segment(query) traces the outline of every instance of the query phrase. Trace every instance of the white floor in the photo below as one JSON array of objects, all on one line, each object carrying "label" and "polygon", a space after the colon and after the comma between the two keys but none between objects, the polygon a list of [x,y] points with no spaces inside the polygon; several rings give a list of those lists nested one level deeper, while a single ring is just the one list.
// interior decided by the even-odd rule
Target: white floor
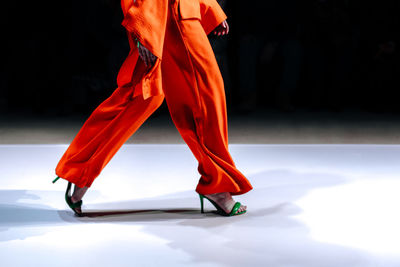
[{"label": "white floor", "polygon": [[95,181],[85,197],[83,209],[102,215],[82,218],[75,217],[64,201],[65,179],[52,184],[55,166],[67,145],[0,145],[0,266],[218,266],[341,267],[400,266],[400,145],[231,145],[230,150],[237,166],[252,182],[254,190],[235,198],[248,206],[248,212],[244,215],[226,218],[213,214],[211,204],[207,203],[207,214],[200,214],[199,200],[194,190],[198,180],[197,163],[186,145],[135,145],[125,144]]}]

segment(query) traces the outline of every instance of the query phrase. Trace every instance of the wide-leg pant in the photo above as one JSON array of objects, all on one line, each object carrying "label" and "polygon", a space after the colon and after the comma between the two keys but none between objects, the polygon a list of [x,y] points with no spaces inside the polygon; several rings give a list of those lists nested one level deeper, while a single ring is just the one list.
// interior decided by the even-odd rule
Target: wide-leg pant
[{"label": "wide-leg pant", "polygon": [[[56,168],[56,174],[80,187],[86,186],[90,187],[94,180],[124,143],[161,104],[165,97],[170,114],[176,127],[198,161],[198,170],[201,176],[195,191],[202,194],[209,194],[221,192],[229,192],[233,195],[243,194],[252,189],[250,182],[236,167],[228,150],[228,139],[226,106],[223,80],[216,60],[207,36],[203,29],[199,20],[195,19],[179,20],[177,4],[172,3],[169,10],[163,55],[161,63],[164,95],[153,96],[144,100],[142,94],[132,97],[133,87],[142,76],[145,69],[142,62],[135,68],[132,83],[125,87],[118,87],[113,94],[97,107],[86,121],[60,160]],[[149,161],[149,165],[157,164]]]}]

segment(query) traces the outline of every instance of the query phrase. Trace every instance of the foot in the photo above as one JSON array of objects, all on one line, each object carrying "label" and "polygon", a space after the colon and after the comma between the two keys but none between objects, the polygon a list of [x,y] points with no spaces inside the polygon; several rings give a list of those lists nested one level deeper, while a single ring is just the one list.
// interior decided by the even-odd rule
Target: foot
[{"label": "foot", "polygon": [[[205,196],[209,198],[218,204],[225,212],[229,214],[233,208],[236,202],[232,197],[230,193],[228,192],[224,192],[222,193],[218,193],[206,195]],[[247,206],[241,205],[240,207],[235,214],[245,211],[247,208]]]},{"label": "foot", "polygon": [[[81,200],[88,189],[88,187],[81,187],[83,188],[77,187],[75,184],[74,191],[74,192],[71,197],[71,201],[74,203],[75,203]],[[78,213],[82,213],[81,208],[75,208],[75,209]]]}]

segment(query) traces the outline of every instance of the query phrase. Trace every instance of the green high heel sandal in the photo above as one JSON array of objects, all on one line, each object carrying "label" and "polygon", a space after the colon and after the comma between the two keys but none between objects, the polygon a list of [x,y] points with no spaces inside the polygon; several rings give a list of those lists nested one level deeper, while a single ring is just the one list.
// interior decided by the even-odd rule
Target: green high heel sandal
[{"label": "green high heel sandal", "polygon": [[241,211],[243,212],[236,213],[239,208],[241,207],[241,203],[240,202],[236,202],[232,209],[230,213],[226,213],[218,204],[209,198],[204,195],[200,194],[199,194],[201,205],[201,213],[204,213],[204,198],[208,199],[215,207],[220,215],[227,216],[232,216],[239,215],[247,212],[245,211],[247,210]]},{"label": "green high heel sandal", "polygon": [[[67,188],[65,194],[65,198],[66,202],[70,208],[74,211],[75,215],[81,217],[83,216],[83,213],[81,212],[81,208],[83,201],[81,200],[77,202],[72,202],[71,195],[71,187],[72,183],[70,182],[68,182]],[[54,184],[60,177],[57,176],[53,181]],[[78,209],[79,209],[79,211],[75,210]]]}]

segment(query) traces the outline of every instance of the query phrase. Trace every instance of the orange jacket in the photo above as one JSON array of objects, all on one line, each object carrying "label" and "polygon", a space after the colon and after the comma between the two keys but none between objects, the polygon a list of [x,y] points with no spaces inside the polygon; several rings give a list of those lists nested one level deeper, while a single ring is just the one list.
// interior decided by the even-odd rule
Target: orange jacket
[{"label": "orange jacket", "polygon": [[[130,48],[130,52],[119,71],[117,79],[118,88],[131,83],[132,75],[139,57],[138,50],[133,39],[135,37],[151,52],[157,57],[155,64],[144,76],[141,80],[135,87],[134,91],[141,90],[145,99],[151,96],[163,94],[162,85],[162,81],[161,64],[165,33],[169,0],[121,0],[121,5],[124,15],[124,19],[121,24],[127,29]],[[180,19],[199,19],[206,34],[208,34],[226,19],[226,15],[216,0],[175,0],[180,2],[179,7]]]}]

